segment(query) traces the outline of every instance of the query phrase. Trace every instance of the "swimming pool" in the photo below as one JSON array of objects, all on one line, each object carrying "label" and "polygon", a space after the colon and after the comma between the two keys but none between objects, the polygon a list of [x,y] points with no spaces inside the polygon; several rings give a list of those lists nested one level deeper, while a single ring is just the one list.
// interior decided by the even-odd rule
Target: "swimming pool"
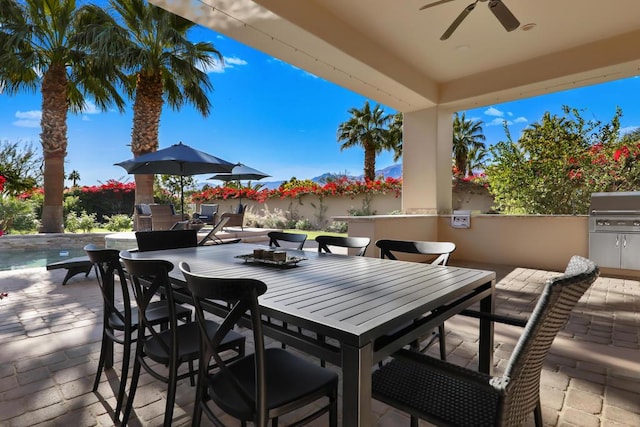
[{"label": "swimming pool", "polygon": [[80,256],[87,255],[82,248],[76,248],[74,249],[37,249],[19,250],[13,249],[0,251],[0,271],[13,270],[37,267],[44,267],[51,263]]}]

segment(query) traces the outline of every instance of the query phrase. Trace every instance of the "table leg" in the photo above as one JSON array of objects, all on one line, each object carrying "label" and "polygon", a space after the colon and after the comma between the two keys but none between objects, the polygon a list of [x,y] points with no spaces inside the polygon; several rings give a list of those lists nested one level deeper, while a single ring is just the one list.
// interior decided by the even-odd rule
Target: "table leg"
[{"label": "table leg", "polygon": [[351,427],[362,426],[371,427],[371,370],[373,363],[373,357],[372,344],[370,343],[361,348],[344,345],[342,347],[342,363],[343,385],[342,397],[343,403],[343,412],[342,425]]},{"label": "table leg", "polygon": [[[494,328],[494,323],[489,319],[481,317],[479,326],[480,330],[479,343],[479,371],[489,374],[492,372],[493,360]],[[495,281],[492,281],[491,294],[487,296],[480,301],[480,312],[493,313],[494,309],[494,301],[493,296],[495,288]]]}]

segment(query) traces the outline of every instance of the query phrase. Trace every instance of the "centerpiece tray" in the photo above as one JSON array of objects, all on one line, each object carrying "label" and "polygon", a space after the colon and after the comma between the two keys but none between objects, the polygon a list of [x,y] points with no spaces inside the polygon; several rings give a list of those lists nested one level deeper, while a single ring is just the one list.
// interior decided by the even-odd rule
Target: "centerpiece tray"
[{"label": "centerpiece tray", "polygon": [[307,259],[308,258],[297,256],[287,256],[286,260],[280,261],[273,260],[269,259],[259,258],[255,258],[253,254],[248,254],[244,255],[238,255],[234,258],[242,259],[248,263],[252,263],[268,265],[282,267],[289,267],[296,266],[299,262]]}]

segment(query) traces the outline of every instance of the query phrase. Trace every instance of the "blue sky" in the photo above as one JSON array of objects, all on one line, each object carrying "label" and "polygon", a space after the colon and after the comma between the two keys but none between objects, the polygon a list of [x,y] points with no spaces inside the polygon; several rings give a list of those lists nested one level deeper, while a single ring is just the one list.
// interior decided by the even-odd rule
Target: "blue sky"
[{"label": "blue sky", "polygon": [[[225,58],[225,65],[210,71],[210,76],[215,90],[210,96],[213,107],[209,117],[203,118],[189,106],[176,113],[165,106],[160,123],[160,149],[180,141],[231,162],[240,162],[270,174],[266,181],[286,180],[292,177],[311,178],[326,172],[362,174],[363,152],[358,147],[340,151],[336,136],[337,126],[349,118],[348,110],[353,107],[361,108],[366,98],[206,29],[198,28],[192,35],[193,39],[212,41]],[[623,110],[622,126],[627,130],[640,126],[640,77],[605,84],[466,111],[467,117],[483,121],[488,144],[505,139],[501,122],[508,119],[513,138],[517,139],[524,128],[540,119],[546,110],[560,114],[562,104],[586,110],[582,117],[610,121],[618,104]],[[133,113],[129,107],[123,115],[116,111],[102,112],[90,108],[83,115],[68,115],[68,151],[65,167],[67,173],[76,170],[81,174],[80,185],[92,185],[114,179],[126,182],[134,180],[123,169],[112,164],[133,157],[129,147]],[[37,93],[11,97],[0,94],[0,140],[32,144],[39,151],[41,95]],[[377,169],[392,165],[392,153],[385,153],[377,158]],[[219,183],[206,180],[206,174],[195,177],[200,182]],[[389,114],[396,111],[383,106]]]}]

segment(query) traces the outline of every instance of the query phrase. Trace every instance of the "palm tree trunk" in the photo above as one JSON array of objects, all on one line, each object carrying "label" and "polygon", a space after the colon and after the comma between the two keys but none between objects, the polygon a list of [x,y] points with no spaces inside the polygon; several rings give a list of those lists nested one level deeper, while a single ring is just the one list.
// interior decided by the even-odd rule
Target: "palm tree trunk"
[{"label": "palm tree trunk", "polygon": [[364,170],[365,179],[371,180],[375,180],[375,160],[376,154],[374,148],[368,145],[365,146]]},{"label": "palm tree trunk", "polygon": [[[135,99],[133,108],[134,112],[131,149],[134,156],[136,157],[150,152],[157,151],[159,145],[158,140],[158,133],[163,102],[163,88],[160,76],[152,76],[138,75]],[[153,203],[153,175],[136,175],[135,180],[136,184],[135,199],[135,204],[144,203]]]},{"label": "palm tree trunk", "polygon": [[41,233],[64,233],[63,202],[64,178],[64,160],[66,155],[67,141],[67,115],[68,107],[66,89],[67,91],[67,79],[64,65],[52,65],[43,76],[42,93],[41,143],[43,148],[44,166],[44,201],[42,214]]}]

